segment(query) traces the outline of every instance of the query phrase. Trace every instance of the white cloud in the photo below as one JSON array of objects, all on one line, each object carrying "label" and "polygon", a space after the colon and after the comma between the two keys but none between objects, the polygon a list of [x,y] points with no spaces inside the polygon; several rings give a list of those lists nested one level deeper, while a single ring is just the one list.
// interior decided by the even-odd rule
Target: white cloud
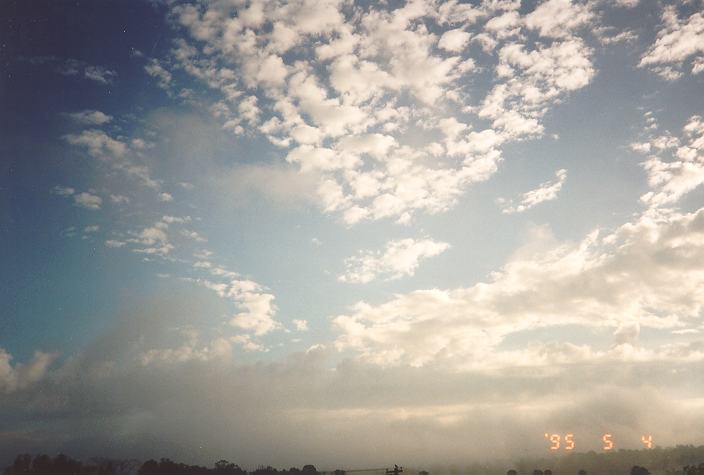
[{"label": "white cloud", "polygon": [[438,43],[439,47],[447,51],[454,52],[461,52],[467,45],[471,37],[471,35],[461,29],[453,29],[443,33]]},{"label": "white cloud", "polygon": [[497,16],[495,16],[486,22],[484,29],[494,37],[501,39],[505,39],[510,37],[519,35],[521,23],[521,19],[517,11],[509,11]]},{"label": "white cloud", "polygon": [[135,161],[134,157],[130,157],[130,151],[126,142],[112,137],[103,131],[96,129],[87,129],[78,134],[67,134],[62,138],[70,144],[85,149],[89,155],[105,163],[112,168],[137,179],[145,186],[154,190],[158,190],[160,186],[158,182],[151,178],[148,168],[144,165]]},{"label": "white cloud", "polygon": [[345,259],[346,272],[338,277],[341,282],[358,283],[368,283],[380,276],[389,280],[398,279],[404,276],[413,276],[418,267],[421,260],[438,255],[450,247],[447,243],[434,241],[430,239],[415,240],[411,238],[393,240],[388,242],[383,252],[378,252],[365,251],[356,256]]},{"label": "white cloud", "polygon": [[131,144],[132,148],[136,150],[144,150],[150,147],[151,144],[148,143],[144,140],[140,138],[136,138],[132,139]]},{"label": "white cloud", "polygon": [[658,136],[653,133],[656,129],[649,129],[647,140],[643,142],[630,145],[634,150],[649,155],[642,165],[648,173],[648,180],[651,190],[641,197],[642,201],[652,207],[657,207],[669,205],[678,201],[681,197],[704,184],[704,121],[701,116],[693,115],[684,126],[681,138],[674,137],[667,133]]},{"label": "white cloud", "polygon": [[169,193],[165,192],[161,192],[157,195],[159,200],[160,201],[165,202],[169,202],[173,201],[173,196]]},{"label": "white cloud", "polygon": [[272,54],[263,59],[257,66],[257,72],[255,77],[256,81],[265,85],[280,86],[284,84],[288,71],[281,57]]},{"label": "white cloud", "polygon": [[85,234],[86,233],[95,233],[99,231],[100,230],[100,226],[98,225],[88,225],[90,226],[85,226],[83,230]]},{"label": "white cloud", "polygon": [[71,187],[64,187],[60,186],[56,185],[58,186],[53,187],[51,191],[52,193],[60,196],[64,196],[64,197],[73,195],[75,193],[75,189]]},{"label": "white cloud", "polygon": [[308,329],[308,321],[303,319],[294,319],[293,322],[294,326],[297,331],[307,331]]},{"label": "white cloud", "polygon": [[231,325],[248,331],[252,331],[255,335],[263,335],[269,333],[274,330],[281,328],[281,324],[274,319],[276,308],[273,295],[264,291],[260,285],[250,280],[235,280],[230,283],[225,295],[233,299],[241,309],[241,312],[235,315],[230,321]]},{"label": "white cloud", "polygon": [[81,192],[73,195],[74,199],[74,203],[78,206],[90,209],[96,210],[101,208],[102,202],[102,198],[94,194],[87,192]]},{"label": "white cloud", "polygon": [[145,71],[151,76],[157,79],[157,83],[160,88],[166,91],[170,91],[172,82],[172,74],[161,65],[159,61],[155,59],[151,59],[144,67]]},{"label": "white cloud", "polygon": [[[334,322],[340,333],[336,344],[339,350],[352,350],[365,360],[379,364],[406,364],[421,366],[436,362],[458,368],[497,368],[529,363],[528,354],[508,351],[499,347],[509,335],[530,330],[568,325],[578,325],[586,328],[623,328],[637,323],[641,328],[674,329],[698,323],[703,308],[704,271],[704,208],[694,213],[650,212],[602,237],[594,232],[578,243],[557,244],[544,229],[538,228],[532,242],[513,256],[500,271],[492,274],[490,280],[468,287],[449,290],[429,289],[398,295],[384,303],[376,305],[360,302],[353,306],[348,314],[336,317]],[[632,360],[678,359],[670,350],[634,347],[616,344],[607,354],[592,350],[573,357],[577,360],[601,359]],[[618,330],[616,339],[622,338],[623,330]]]},{"label": "white cloud", "polygon": [[171,224],[182,224],[191,222],[191,217],[189,216],[176,216],[164,215],[161,219],[164,223]]},{"label": "white cloud", "polygon": [[640,0],[616,0],[616,2],[615,2],[618,6],[628,8],[632,8],[638,5],[639,1]]},{"label": "white cloud", "polygon": [[184,229],[182,230],[181,231],[181,235],[189,239],[193,240],[197,242],[205,242],[208,240],[207,239],[194,230],[188,230]]},{"label": "white cloud", "polygon": [[526,16],[525,21],[527,27],[531,29],[537,29],[542,36],[558,38],[566,37],[571,35],[573,31],[583,26],[588,25],[594,20],[594,14],[590,9],[590,5],[573,2],[570,0],[547,0],[539,5],[535,10]]},{"label": "white cloud", "polygon": [[126,204],[130,201],[128,197],[120,194],[111,194],[110,197],[110,201],[114,204]]},{"label": "white cloud", "polygon": [[510,43],[500,49],[497,70],[499,76],[507,78],[507,82],[496,85],[485,99],[479,112],[480,116],[494,119],[493,126],[502,131],[509,137],[541,135],[544,127],[537,121],[545,111],[545,105],[557,99],[561,93],[575,90],[585,87],[596,73],[590,60],[592,52],[581,39],[574,37],[569,38],[555,41],[549,46],[530,50],[520,43]]},{"label": "white cloud", "polygon": [[101,84],[108,85],[113,83],[115,77],[117,77],[117,73],[113,70],[108,69],[101,66],[89,66],[85,66],[84,73],[85,78],[92,80]]},{"label": "white cloud", "polygon": [[161,222],[157,222],[154,226],[144,228],[139,234],[135,241],[145,245],[164,244],[168,243],[167,226]]},{"label": "white cloud", "polygon": [[260,343],[254,341],[250,335],[237,335],[230,338],[232,342],[242,347],[245,351],[252,352],[256,351],[261,352],[268,351],[266,347]]},{"label": "white cloud", "polygon": [[692,74],[698,74],[704,71],[704,56],[700,57],[698,57],[693,60],[692,70]]},{"label": "white cloud", "polygon": [[115,240],[106,240],[105,242],[105,246],[109,248],[120,248],[125,246],[127,244],[123,241]]},{"label": "white cloud", "polygon": [[[470,185],[488,179],[498,168],[503,144],[543,135],[541,120],[551,105],[562,100],[565,93],[586,87],[595,73],[591,60],[592,51],[577,34],[595,26],[598,18],[587,5],[561,0],[550,0],[522,17],[517,2],[486,2],[477,7],[450,2],[436,8],[424,2],[410,2],[395,9],[374,4],[352,16],[340,2],[286,5],[266,3],[257,7],[255,26],[245,27],[245,21],[230,7],[178,5],[172,11],[191,37],[178,39],[169,61],[223,95],[210,109],[225,128],[239,135],[261,133],[281,152],[281,156],[318,182],[307,187],[318,194],[319,206],[327,213],[337,213],[349,226],[364,220],[392,219],[407,225],[417,212],[437,213],[449,210]],[[496,85],[485,98],[473,97],[481,106],[468,105],[465,77],[480,67],[464,52],[474,34],[470,27],[486,18],[483,34],[494,43],[488,53],[500,60],[494,72]],[[416,130],[445,121],[461,122],[466,128],[440,143]],[[550,43],[523,41],[529,28],[555,39]],[[474,130],[471,123],[490,119],[492,127]],[[283,53],[296,46],[295,61]],[[473,118],[458,120],[459,111],[468,112]]]},{"label": "white cloud", "polygon": [[383,160],[387,158],[391,150],[398,147],[398,143],[392,136],[375,133],[373,134],[365,134],[345,136],[339,140],[336,146],[337,150],[357,156],[366,154],[379,160]]},{"label": "white cloud", "polygon": [[67,59],[59,69],[60,73],[66,76],[80,76],[103,85],[107,85],[112,84],[117,76],[117,72],[101,66],[87,64],[83,61],[72,59]]},{"label": "white cloud", "polygon": [[300,165],[301,171],[305,172],[332,171],[342,169],[354,168],[360,160],[354,155],[345,155],[338,153],[331,149],[322,147],[316,147],[308,145],[302,145],[288,152],[286,159],[289,163],[295,163]]},{"label": "white cloud", "polygon": [[108,123],[112,121],[112,116],[96,110],[85,110],[79,112],[71,113],[67,114],[72,120],[80,124],[87,125],[102,125]]},{"label": "white cloud", "polygon": [[127,145],[119,140],[114,139],[101,130],[91,129],[82,131],[80,134],[68,134],[63,137],[68,143],[86,148],[89,154],[95,158],[103,159],[107,159],[123,157],[127,151]]},{"label": "white cloud", "polygon": [[274,302],[275,296],[268,292],[266,288],[254,281],[240,278],[237,274],[221,267],[211,265],[198,265],[199,268],[208,269],[214,277],[227,280],[214,281],[205,279],[190,279],[198,284],[213,291],[222,298],[227,299],[235,304],[239,311],[229,321],[230,326],[249,332],[255,336],[262,336],[284,327],[275,318],[277,308]]},{"label": "white cloud", "polygon": [[[679,78],[682,74],[681,70],[684,62],[693,55],[704,54],[704,15],[701,11],[693,13],[689,18],[682,20],[678,18],[677,9],[673,6],[666,6],[662,15],[663,27],[658,33],[657,40],[648,49],[639,62],[639,67],[648,67],[665,78],[671,80]],[[697,69],[696,62],[693,69]],[[694,75],[698,72],[693,70]]]},{"label": "white cloud", "polygon": [[531,190],[522,194],[521,198],[517,205],[512,202],[514,201],[498,200],[502,208],[502,212],[507,214],[523,212],[543,202],[556,199],[558,194],[562,187],[567,177],[567,172],[564,168],[556,171],[555,176],[555,180],[542,183],[538,188]]},{"label": "white cloud", "polygon": [[10,393],[27,388],[39,382],[46,376],[48,368],[55,359],[55,355],[42,352],[35,352],[31,360],[24,364],[12,364],[12,356],[4,349],[0,347],[0,395],[4,393]]},{"label": "white cloud", "polygon": [[142,247],[133,247],[131,250],[136,253],[151,256],[159,256],[166,259],[176,247],[169,241],[169,224],[162,220],[155,222],[153,226],[144,227],[139,232],[132,231],[128,234],[132,236],[123,242],[119,241],[108,247],[121,247],[126,243]]}]

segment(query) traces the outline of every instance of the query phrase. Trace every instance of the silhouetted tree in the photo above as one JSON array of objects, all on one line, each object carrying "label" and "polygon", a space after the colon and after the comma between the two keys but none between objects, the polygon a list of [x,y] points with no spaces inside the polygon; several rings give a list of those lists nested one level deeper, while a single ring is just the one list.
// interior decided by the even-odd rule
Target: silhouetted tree
[{"label": "silhouetted tree", "polygon": [[274,475],[278,473],[277,469],[274,468],[270,466],[259,466],[253,473],[252,471],[252,475]]},{"label": "silhouetted tree", "polygon": [[578,475],[587,475],[587,472],[584,470],[582,469],[578,471]]},{"label": "silhouetted tree", "polygon": [[29,454],[19,454],[15,459],[12,465],[6,468],[3,475],[10,475],[29,474],[31,469],[31,465],[32,459]]},{"label": "silhouetted tree", "polygon": [[215,463],[214,473],[218,475],[246,475],[246,472],[237,465],[226,460],[221,460]]},{"label": "silhouetted tree", "polygon": [[157,461],[151,459],[143,463],[138,472],[138,475],[157,475],[158,473],[159,465]]},{"label": "silhouetted tree", "polygon": [[683,467],[683,475],[704,475],[704,462],[697,465],[687,465]]},{"label": "silhouetted tree", "polygon": [[512,469],[510,469],[509,471],[508,469],[507,475],[518,475],[516,470]]},{"label": "silhouetted tree", "polygon": [[22,474],[33,475],[81,475],[86,474],[90,471],[84,468],[82,463],[76,460],[70,458],[65,455],[60,454],[53,458],[43,454],[35,456],[33,460],[30,455],[23,454],[16,457],[12,465],[4,470],[4,475],[18,475]]},{"label": "silhouetted tree", "polygon": [[637,466],[633,466],[630,471],[630,475],[649,475],[650,472],[644,467]]}]

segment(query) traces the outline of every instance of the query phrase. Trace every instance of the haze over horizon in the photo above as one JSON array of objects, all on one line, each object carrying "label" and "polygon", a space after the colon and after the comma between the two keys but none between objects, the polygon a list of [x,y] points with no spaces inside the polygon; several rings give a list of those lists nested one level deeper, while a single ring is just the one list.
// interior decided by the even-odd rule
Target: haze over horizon
[{"label": "haze over horizon", "polygon": [[600,450],[602,433],[612,433],[616,448],[642,448],[641,435],[650,434],[656,445],[704,444],[704,21],[704,2],[631,0],[457,1],[254,0],[89,2],[5,0],[0,9],[0,462],[20,452],[65,452],[74,456],[161,457],[204,463],[225,458],[246,467],[315,465],[320,468],[447,464],[549,453],[545,433],[575,434],[576,451]]}]

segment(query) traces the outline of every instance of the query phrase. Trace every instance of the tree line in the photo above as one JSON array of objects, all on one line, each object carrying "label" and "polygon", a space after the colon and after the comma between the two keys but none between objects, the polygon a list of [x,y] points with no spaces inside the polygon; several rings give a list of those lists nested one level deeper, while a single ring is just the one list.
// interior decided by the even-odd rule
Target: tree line
[{"label": "tree line", "polygon": [[[669,448],[657,448],[649,450],[621,450],[610,453],[598,453],[592,452],[571,454],[566,456],[534,459],[523,459],[513,463],[514,467],[507,472],[505,462],[502,469],[501,464],[467,466],[464,470],[440,468],[431,472],[454,475],[680,475],[704,475],[704,446],[678,446]],[[93,459],[84,463],[62,454],[55,456],[21,454],[3,471],[3,475],[188,475],[192,474],[227,475],[323,475],[312,465],[305,465],[301,469],[294,467],[280,470],[270,466],[262,466],[252,471],[248,471],[226,460],[220,460],[211,467],[181,463],[166,459],[141,461],[133,460]],[[345,471],[337,470],[333,475],[345,475]],[[534,467],[551,467],[547,469],[538,469]],[[406,469],[409,475],[415,472]],[[427,471],[421,474],[429,475]]]},{"label": "tree line", "polygon": [[[621,450],[604,453],[591,452],[575,453],[564,456],[557,456],[519,460],[514,467],[520,475],[529,475],[534,473],[535,467],[548,467],[555,475],[577,475],[581,470],[590,475],[644,475],[648,474],[657,475],[704,475],[704,446],[680,445],[675,447],[632,450]],[[504,469],[500,475],[508,473]]]},{"label": "tree line", "polygon": [[270,466],[261,466],[253,471],[248,472],[237,465],[226,460],[217,461],[212,468],[175,462],[165,457],[158,461],[151,459],[143,463],[135,460],[94,459],[88,462],[79,461],[62,454],[52,457],[43,454],[34,456],[27,454],[20,454],[15,458],[14,462],[3,471],[3,475],[151,475],[277,475],[319,475],[314,465],[306,465],[301,469],[294,467],[282,470],[278,470]]}]

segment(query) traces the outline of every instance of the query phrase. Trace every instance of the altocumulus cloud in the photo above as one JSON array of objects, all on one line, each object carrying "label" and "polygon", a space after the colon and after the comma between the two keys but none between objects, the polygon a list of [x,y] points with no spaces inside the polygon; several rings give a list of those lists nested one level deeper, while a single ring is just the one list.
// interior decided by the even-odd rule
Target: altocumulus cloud
[{"label": "altocumulus cloud", "polygon": [[[450,209],[471,184],[488,180],[496,172],[502,157],[502,146],[513,141],[537,138],[543,136],[542,116],[567,93],[588,86],[595,72],[592,62],[593,51],[584,40],[597,25],[599,17],[590,6],[552,0],[521,16],[518,2],[484,2],[476,6],[448,2],[436,8],[431,2],[412,2],[395,9],[372,6],[362,8],[333,1],[290,3],[263,2],[245,6],[175,4],[171,13],[187,35],[176,41],[167,62],[148,62],[146,71],[158,78],[161,86],[178,89],[173,71],[182,71],[221,93],[222,99],[212,105],[211,112],[224,128],[238,135],[257,134],[286,151],[286,160],[317,179],[314,188],[323,211],[336,214],[349,226],[365,220],[393,219],[408,224],[417,212],[438,213]],[[473,37],[497,63],[491,69],[496,83],[478,104],[467,104],[466,84],[477,68],[467,49]],[[434,124],[455,124],[451,127],[441,126],[443,137],[432,140]],[[532,47],[524,39],[531,33],[545,40]],[[286,54],[295,50],[300,60],[285,62]],[[439,36],[425,27],[424,21],[443,31]],[[411,147],[407,142],[421,138],[425,143]],[[490,123],[490,127],[476,126],[477,120]],[[411,97],[411,104],[400,105],[404,97]],[[439,100],[449,107],[433,107]]]}]

